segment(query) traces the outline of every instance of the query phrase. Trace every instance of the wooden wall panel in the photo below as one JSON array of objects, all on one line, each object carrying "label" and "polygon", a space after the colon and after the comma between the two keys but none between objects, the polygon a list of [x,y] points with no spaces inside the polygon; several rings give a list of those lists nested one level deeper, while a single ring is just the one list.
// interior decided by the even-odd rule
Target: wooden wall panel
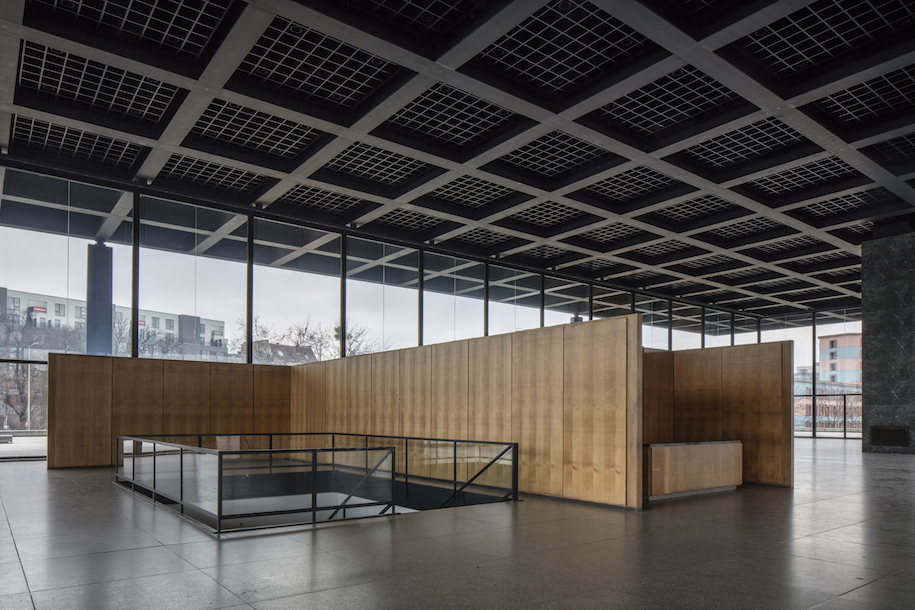
[{"label": "wooden wall panel", "polygon": [[673,422],[674,435],[676,442],[699,442],[723,440],[722,433],[721,389],[722,371],[722,347],[709,349],[691,350],[674,352],[674,399]]},{"label": "wooden wall panel", "polygon": [[673,419],[673,366],[674,352],[664,351],[645,350],[643,357],[643,440],[644,444],[669,443],[674,442]]},{"label": "wooden wall panel", "polygon": [[[427,438],[431,436],[431,348],[427,346],[399,351],[401,358],[401,409],[402,435],[406,436]],[[408,449],[409,473],[416,476],[430,476],[432,464],[436,461],[439,451],[444,449],[433,444],[416,441],[411,441]]]},{"label": "wooden wall panel", "polygon": [[118,435],[158,435],[164,433],[164,363],[160,360],[125,358],[112,358],[111,411],[111,427],[112,445],[111,464],[116,462],[116,446],[113,439]]},{"label": "wooden wall panel", "polygon": [[291,413],[291,403],[292,367],[264,365],[252,365],[254,394],[252,431],[256,434],[267,434],[285,432],[290,431]]},{"label": "wooden wall panel", "polygon": [[373,376],[372,407],[372,414],[371,427],[367,432],[378,435],[401,436],[400,389],[401,365],[401,353],[397,351],[379,353],[372,355]]},{"label": "wooden wall panel", "polygon": [[177,435],[192,434],[210,434],[210,363],[204,362],[163,360],[163,434]]},{"label": "wooden wall panel", "polygon": [[468,437],[475,440],[498,442],[511,442],[512,435],[512,334],[503,334],[491,337],[469,340],[468,345]]},{"label": "wooden wall panel", "polygon": [[742,453],[741,442],[732,443],[710,443],[646,447],[646,475],[648,482],[645,491],[646,496],[660,496],[669,494],[742,485]]},{"label": "wooden wall panel", "polygon": [[[295,433],[308,432],[308,416],[309,412],[308,389],[308,370],[311,365],[303,364],[290,367],[290,412],[289,431]],[[323,362],[313,363],[321,366],[321,376],[324,376]],[[322,385],[322,399],[321,404],[323,417],[323,382]]]},{"label": "wooden wall panel", "polygon": [[52,354],[48,355],[49,369],[48,424],[48,448],[47,467],[52,468],[108,465],[112,463],[111,422],[112,358]]},{"label": "wooden wall panel", "polygon": [[346,415],[343,429],[335,431],[356,434],[372,434],[373,378],[373,355],[361,355],[346,358],[347,366],[347,388]]},{"label": "wooden wall panel", "polygon": [[722,403],[724,436],[728,440],[742,440],[744,449],[743,476],[744,481],[789,486],[793,485],[792,372],[792,342],[780,342],[757,345],[736,346],[728,348],[722,366]]},{"label": "wooden wall panel", "polygon": [[627,331],[625,348],[627,356],[626,373],[626,435],[627,450],[626,469],[626,506],[641,511],[643,505],[642,472],[644,464],[642,458],[643,432],[643,374],[644,376],[642,341],[642,319],[641,314],[626,316]]},{"label": "wooden wall panel", "polygon": [[[463,440],[468,440],[468,388],[469,382],[468,341],[458,341],[431,346],[431,378],[430,437],[437,438]],[[467,446],[458,444],[457,451],[459,458],[457,476],[460,481],[468,481]],[[437,464],[432,467],[432,476],[436,478],[452,478],[456,474],[451,464]],[[455,455],[453,446],[450,455]]]},{"label": "wooden wall panel", "polygon": [[348,364],[349,358],[334,360],[324,362],[325,372],[325,413],[326,431],[331,432],[347,432],[348,392]]},{"label": "wooden wall panel", "polygon": [[519,487],[528,492],[560,496],[563,492],[563,327],[546,328],[520,332],[512,334],[512,407],[513,441],[519,443],[520,458]]},{"label": "wooden wall panel", "polygon": [[244,364],[221,363],[211,364],[210,377],[210,429],[213,434],[251,434],[253,430],[253,420],[254,376],[252,367]]},{"label": "wooden wall panel", "polygon": [[564,374],[562,384],[564,396],[563,421],[563,463],[562,496],[569,498],[621,505],[626,505],[627,424],[627,321],[624,317],[585,324],[572,324],[562,327]]}]

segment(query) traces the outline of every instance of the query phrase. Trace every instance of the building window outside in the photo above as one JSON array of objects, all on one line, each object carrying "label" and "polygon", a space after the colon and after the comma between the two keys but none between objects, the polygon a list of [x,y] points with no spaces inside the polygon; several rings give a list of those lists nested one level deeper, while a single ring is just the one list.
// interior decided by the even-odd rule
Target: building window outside
[{"label": "building window outside", "polygon": [[829,343],[829,348],[832,349],[833,349],[837,347],[837,340],[830,340]]},{"label": "building window outside", "polygon": [[168,330],[173,331],[175,327],[175,323],[174,319],[166,319],[166,330]]},{"label": "building window outside", "polygon": [[830,370],[832,371],[836,371],[837,369],[837,364],[835,363],[831,363],[830,366]]},{"label": "building window outside", "polygon": [[160,318],[158,317],[152,317],[151,320],[151,328],[156,329],[160,328]]},{"label": "building window outside", "polygon": [[20,298],[12,297],[8,297],[7,302],[8,300],[8,309],[14,311],[18,311],[20,308]]},{"label": "building window outside", "polygon": [[837,359],[837,352],[830,352],[829,355],[829,359],[833,360]]},{"label": "building window outside", "polygon": [[56,328],[60,328],[61,326],[61,322],[59,319],[55,319],[54,322],[55,329]]},{"label": "building window outside", "polygon": [[837,376],[835,375],[830,375],[830,381],[832,382],[836,382],[837,380]]},{"label": "building window outside", "polygon": [[58,316],[66,316],[66,305],[64,304],[58,303],[56,304],[55,305],[55,315]]},{"label": "building window outside", "polygon": [[86,319],[86,307],[78,306],[77,305],[75,309],[76,313],[76,318],[79,319]]}]

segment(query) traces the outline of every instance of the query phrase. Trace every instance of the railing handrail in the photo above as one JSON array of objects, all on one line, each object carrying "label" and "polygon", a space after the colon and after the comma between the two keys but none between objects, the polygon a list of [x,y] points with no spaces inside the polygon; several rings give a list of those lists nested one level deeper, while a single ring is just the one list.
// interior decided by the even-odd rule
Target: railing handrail
[{"label": "railing handrail", "polygon": [[424,437],[367,434],[363,433],[337,432],[280,433],[233,433],[177,434],[163,434],[143,435],[141,439],[147,439],[181,437],[218,437],[241,436],[273,436],[277,437],[288,436],[347,436],[375,438],[386,438],[402,440],[409,440],[468,443],[477,444],[502,445],[512,444],[510,441],[482,441],[463,439],[456,439]]}]

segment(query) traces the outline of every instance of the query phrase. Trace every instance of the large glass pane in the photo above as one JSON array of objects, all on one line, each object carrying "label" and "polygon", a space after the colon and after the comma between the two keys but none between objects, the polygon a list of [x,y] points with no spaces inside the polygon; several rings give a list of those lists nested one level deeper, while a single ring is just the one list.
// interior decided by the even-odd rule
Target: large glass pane
[{"label": "large glass pane", "polygon": [[484,330],[484,264],[435,253],[425,253],[423,261],[424,274],[423,317],[423,338],[425,344],[430,344],[483,336]]},{"label": "large glass pane", "polygon": [[140,265],[139,276],[140,331],[139,352],[140,357],[222,361],[244,361],[246,352],[247,216],[148,197],[141,197]]},{"label": "large glass pane", "polygon": [[702,347],[702,308],[673,301],[671,305],[672,327],[672,348],[675,350],[698,349]]},{"label": "large glass pane", "polygon": [[735,330],[734,331],[734,345],[754,344],[758,343],[759,337],[759,319],[754,317],[746,316],[735,314],[734,321]]},{"label": "large glass pane", "polygon": [[546,276],[544,280],[544,325],[549,326],[580,321],[585,321],[589,319],[589,292],[588,285]]},{"label": "large glass pane", "polygon": [[351,355],[418,346],[418,272],[419,255],[417,250],[355,238],[348,238],[346,268],[346,333],[347,355]]},{"label": "large glass pane", "polygon": [[705,347],[731,346],[731,314],[726,312],[710,309],[706,309],[705,314]]},{"label": "large glass pane", "polygon": [[2,195],[0,202],[0,358],[46,360],[48,352],[112,355],[129,355],[131,291],[132,194],[27,172],[0,168]]},{"label": "large glass pane", "polygon": [[813,364],[812,331],[812,314],[805,312],[776,318],[766,318],[762,320],[762,342],[793,341],[793,367],[794,372],[793,381],[795,401],[794,408],[795,436],[811,435],[813,429],[812,416],[812,386]]},{"label": "large glass pane", "polygon": [[594,286],[593,293],[593,318],[596,319],[624,315],[632,314],[632,293],[599,286]]},{"label": "large glass pane", "polygon": [[635,305],[637,313],[642,313],[642,347],[665,350],[670,350],[668,320],[668,300],[641,295],[636,295]]},{"label": "large glass pane", "polygon": [[816,378],[815,386],[817,419],[816,430],[817,436],[846,437],[849,427],[854,431],[852,436],[860,436],[860,399],[862,391],[862,329],[860,308],[817,313]]},{"label": "large glass pane", "polygon": [[541,276],[538,274],[491,265],[490,268],[489,335],[512,332],[540,327],[540,288]]},{"label": "large glass pane", "polygon": [[253,357],[255,363],[291,365],[339,357],[341,237],[337,234],[258,219],[254,223],[254,300]]},{"label": "large glass pane", "polygon": [[[48,397],[47,364],[30,364],[15,362],[0,362],[0,430],[47,430],[47,411]],[[14,453],[22,455],[46,455],[46,437],[23,436],[15,438],[16,447],[0,447],[0,456],[8,456]]]}]

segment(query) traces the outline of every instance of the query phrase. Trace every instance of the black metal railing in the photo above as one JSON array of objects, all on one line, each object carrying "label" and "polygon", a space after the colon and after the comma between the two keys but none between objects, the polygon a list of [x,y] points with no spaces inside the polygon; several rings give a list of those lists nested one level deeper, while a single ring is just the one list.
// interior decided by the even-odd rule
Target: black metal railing
[{"label": "black metal railing", "polygon": [[847,393],[843,394],[794,394],[794,435],[827,437],[842,438],[860,438],[862,433],[862,418],[863,414],[861,393]]}]

